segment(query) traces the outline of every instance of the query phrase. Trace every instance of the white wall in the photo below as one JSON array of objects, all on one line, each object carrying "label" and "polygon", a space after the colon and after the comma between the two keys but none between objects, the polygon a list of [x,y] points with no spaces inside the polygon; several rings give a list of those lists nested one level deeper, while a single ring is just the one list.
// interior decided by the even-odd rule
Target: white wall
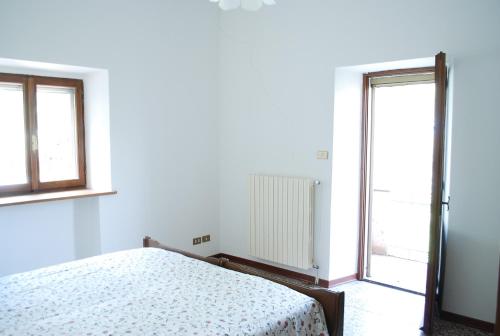
[{"label": "white wall", "polygon": [[[207,1],[150,0],[141,2],[105,1],[94,0],[81,2],[58,0],[43,3],[35,0],[0,0],[0,58],[6,58],[109,69],[111,148],[113,188],[118,190],[118,195],[89,201],[69,201],[0,208],[0,275],[27,270],[97,253],[140,246],[142,236],[149,234],[169,244],[203,254],[218,252],[218,204],[216,123],[217,75],[217,31],[218,9]],[[194,248],[191,244],[191,237],[211,233],[213,242]],[[94,223],[97,215],[99,219],[98,227],[87,227],[88,220]],[[19,242],[32,246],[25,249],[18,247]]]},{"label": "white wall", "polygon": [[99,198],[93,197],[83,198],[73,201],[74,205],[73,209],[74,233],[74,244],[75,258],[79,259],[98,255],[102,253],[100,227],[101,223],[100,218],[100,213]]},{"label": "white wall", "polygon": [[38,268],[58,263],[69,261],[75,259],[75,249],[73,219],[73,203],[69,201],[56,201],[48,203],[29,205],[21,205],[10,207],[0,208],[0,275],[15,273]]},{"label": "white wall", "polygon": [[[266,8],[257,13],[233,12],[221,14],[220,49],[219,69],[220,73],[219,147],[220,209],[220,236],[221,250],[227,253],[251,259],[249,255],[248,174],[264,174],[309,177],[320,180],[321,184],[317,189],[315,203],[316,208],[314,240],[315,244],[315,264],[320,265],[319,276],[328,280],[329,254],[319,252],[329,250],[331,165],[330,160],[316,160],[316,150],[332,150],[331,136],[333,129],[331,103],[333,99],[333,78],[324,74],[325,87],[313,86],[319,65],[306,60],[310,50],[288,49],[289,38],[285,36],[276,39],[272,37],[280,28],[271,24],[275,19],[277,24],[289,11],[287,3],[281,3],[272,10]],[[309,38],[303,36],[305,42]]]},{"label": "white wall", "polygon": [[450,191],[451,197],[451,208],[449,214],[449,229],[447,253],[444,309],[492,322],[495,320],[496,296],[496,288],[498,284],[498,264],[500,249],[500,208],[497,203],[500,198],[500,177],[498,171],[500,160],[498,153],[500,146],[500,114],[496,100],[500,91],[500,62],[500,52],[494,52],[471,54],[466,60],[457,59],[454,65],[454,83],[453,130]]},{"label": "white wall", "polygon": [[332,181],[331,220],[329,279],[340,279],[357,273],[359,225],[352,225],[359,222],[360,190],[361,126],[362,87],[363,77],[361,72],[352,67],[336,68],[335,76],[334,117],[332,169]]},{"label": "white wall", "polygon": [[429,57],[443,50],[454,60],[455,68],[454,120],[452,162],[452,201],[449,228],[449,249],[446,280],[444,308],[452,312],[493,322],[496,288],[500,230],[500,213],[494,202],[499,199],[500,181],[496,171],[500,161],[498,154],[500,116],[495,98],[499,91],[500,51],[500,2],[493,0],[477,2],[448,0],[444,1],[317,1],[287,0],[256,13],[234,12],[221,14],[220,34],[220,112],[219,116],[221,251],[248,257],[248,227],[246,177],[249,173],[261,172],[318,177],[322,181],[317,224],[316,249],[323,278],[336,273],[337,264],[329,260],[330,243],[329,234],[335,235],[334,223],[330,223],[331,187],[335,192],[336,184],[331,185],[332,162],[315,161],[315,150],[324,148],[331,151],[334,137],[334,72],[336,67]]}]

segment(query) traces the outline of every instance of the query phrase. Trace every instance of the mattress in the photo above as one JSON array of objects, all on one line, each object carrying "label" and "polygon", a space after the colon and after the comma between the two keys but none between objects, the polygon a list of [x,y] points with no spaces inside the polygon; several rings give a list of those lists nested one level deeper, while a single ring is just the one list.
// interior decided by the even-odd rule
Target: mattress
[{"label": "mattress", "polygon": [[141,248],[103,255],[0,278],[0,335],[216,335],[328,335],[322,307],[312,298],[265,279],[232,271],[175,253],[155,248]]}]

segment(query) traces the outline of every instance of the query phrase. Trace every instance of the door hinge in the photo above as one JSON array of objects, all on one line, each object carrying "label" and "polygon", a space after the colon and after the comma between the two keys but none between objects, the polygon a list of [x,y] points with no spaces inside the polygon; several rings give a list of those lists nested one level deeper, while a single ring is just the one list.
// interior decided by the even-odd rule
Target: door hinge
[{"label": "door hinge", "polygon": [[449,196],[448,195],[448,199],[447,201],[443,201],[442,200],[441,205],[446,205],[447,207],[448,212],[450,209],[450,201],[451,197]]}]

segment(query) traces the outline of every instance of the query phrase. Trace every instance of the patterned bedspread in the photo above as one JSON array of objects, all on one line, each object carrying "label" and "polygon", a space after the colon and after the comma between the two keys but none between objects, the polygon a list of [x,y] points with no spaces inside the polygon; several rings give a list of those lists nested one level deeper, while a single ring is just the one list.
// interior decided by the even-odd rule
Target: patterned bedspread
[{"label": "patterned bedspread", "polygon": [[99,256],[0,278],[0,335],[195,335],[327,335],[323,310],[315,300],[288,288],[264,279],[228,270],[174,253],[154,248],[142,248]]}]

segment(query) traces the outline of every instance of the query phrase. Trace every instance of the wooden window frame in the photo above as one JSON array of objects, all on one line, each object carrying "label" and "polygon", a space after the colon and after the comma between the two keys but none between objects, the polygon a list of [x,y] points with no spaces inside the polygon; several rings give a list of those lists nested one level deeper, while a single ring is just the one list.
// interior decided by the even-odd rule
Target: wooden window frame
[{"label": "wooden window frame", "polygon": [[[83,81],[79,79],[75,79],[14,74],[0,73],[0,82],[18,83],[23,85],[23,93],[25,128],[26,156],[26,162],[28,182],[24,184],[3,186],[0,186],[0,197],[18,194],[25,194],[38,193],[85,188],[86,182],[85,145],[84,112],[84,102],[83,104],[84,90]],[[78,179],[44,182],[40,182],[39,174],[38,136],[36,91],[37,85],[43,85],[73,88],[75,91],[75,101],[77,148],[78,174]]]}]

